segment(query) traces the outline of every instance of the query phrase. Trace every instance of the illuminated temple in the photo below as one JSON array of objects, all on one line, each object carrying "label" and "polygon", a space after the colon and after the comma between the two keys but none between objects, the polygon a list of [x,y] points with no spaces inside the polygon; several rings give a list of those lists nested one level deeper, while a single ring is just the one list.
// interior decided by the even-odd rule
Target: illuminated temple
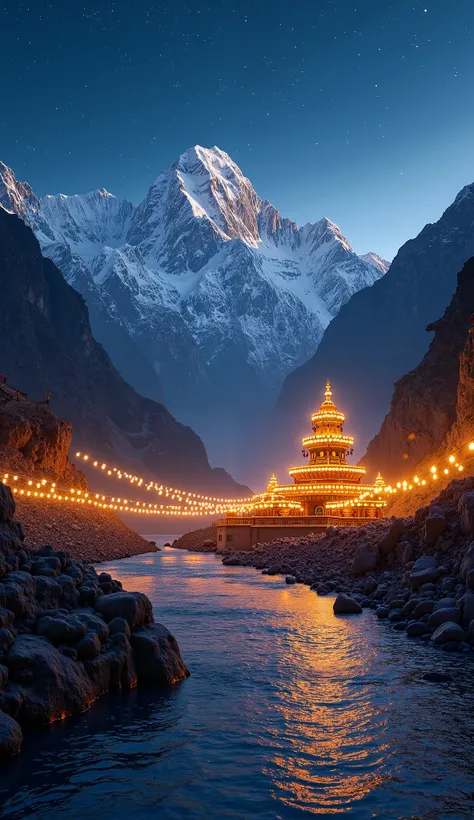
[{"label": "illuminated temple", "polygon": [[365,467],[347,463],[353,452],[354,439],[343,432],[345,416],[338,410],[333,400],[330,382],[327,380],[324,400],[318,411],[312,415],[312,434],[302,439],[304,464],[290,468],[289,473],[294,482],[280,485],[273,474],[266,491],[254,497],[251,502],[242,507],[229,510],[225,519],[220,520],[217,525],[218,544],[228,543],[238,549],[248,549],[254,544],[272,540],[283,535],[292,536],[323,530],[329,526],[360,526],[383,515],[386,504],[384,496],[385,484],[379,473],[374,484],[364,483]]}]

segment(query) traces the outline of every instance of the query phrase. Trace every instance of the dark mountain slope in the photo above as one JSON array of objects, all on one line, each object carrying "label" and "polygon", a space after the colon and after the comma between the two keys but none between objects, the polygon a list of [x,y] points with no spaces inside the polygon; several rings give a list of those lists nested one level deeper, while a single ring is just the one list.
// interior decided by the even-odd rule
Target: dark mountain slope
[{"label": "dark mountain slope", "polygon": [[[356,293],[331,322],[314,357],[291,374],[286,380],[281,393],[272,425],[282,464],[288,464],[289,448],[298,446],[298,436],[308,426],[307,416],[316,404],[318,391],[326,378],[330,378],[341,398],[341,407],[348,415],[348,425],[355,434],[358,451],[361,455],[367,442],[379,428],[388,410],[394,382],[417,365],[429,345],[425,327],[443,312],[456,287],[456,274],[474,253],[474,184],[463,189],[437,223],[427,225],[415,239],[409,241],[400,249],[387,274],[372,286]],[[287,443],[287,449],[280,450],[281,442]]]},{"label": "dark mountain slope", "polygon": [[48,389],[51,393],[51,407],[57,413],[73,423],[74,446],[96,452],[103,458],[127,468],[144,472],[163,482],[220,494],[238,495],[244,492],[224,470],[210,468],[203,443],[191,429],[178,423],[162,405],[138,395],[118,374],[104,350],[92,337],[87,309],[83,299],[65,280],[53,263],[42,256],[39,245],[32,232],[19,218],[0,207],[0,368],[13,384],[37,399],[42,398]]},{"label": "dark mountain slope", "polygon": [[[427,327],[427,331],[434,331],[435,335],[425,356],[415,369],[397,381],[389,412],[385,418],[380,431],[369,444],[363,463],[371,470],[380,469],[387,480],[397,480],[405,475],[410,476],[422,459],[438,450],[454,423],[458,424],[457,417],[463,411],[459,408],[460,362],[464,353],[465,360],[466,340],[471,338],[468,332],[472,325],[471,317],[474,311],[474,257],[464,265],[458,277],[458,286],[450,304],[442,318]],[[464,401],[463,407],[469,407],[469,401]]]}]

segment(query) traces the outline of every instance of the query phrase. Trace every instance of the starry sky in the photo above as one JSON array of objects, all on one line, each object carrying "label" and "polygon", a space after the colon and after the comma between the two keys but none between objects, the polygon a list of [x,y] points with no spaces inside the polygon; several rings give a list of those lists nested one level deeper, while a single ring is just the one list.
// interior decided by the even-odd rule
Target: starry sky
[{"label": "starry sky", "polygon": [[100,187],[138,203],[155,177],[190,145],[218,146],[232,155],[262,197],[270,199],[282,214],[301,224],[326,216],[337,222],[358,253],[374,250],[389,258],[427,222],[436,220],[463,185],[474,182],[474,0],[300,0],[296,4],[281,0],[222,0],[207,2],[124,0],[85,2],[7,0],[0,4],[1,60],[0,158],[38,193],[81,193]]}]

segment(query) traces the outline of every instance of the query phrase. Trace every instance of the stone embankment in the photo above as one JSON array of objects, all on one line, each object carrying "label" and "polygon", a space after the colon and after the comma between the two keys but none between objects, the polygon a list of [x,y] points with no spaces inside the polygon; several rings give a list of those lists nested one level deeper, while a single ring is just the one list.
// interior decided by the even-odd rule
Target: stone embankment
[{"label": "stone embankment", "polygon": [[296,538],[282,538],[273,542],[257,545],[248,552],[233,552],[228,547],[218,551],[223,555],[223,564],[230,566],[252,566],[269,575],[285,574],[288,583],[305,583],[320,595],[336,594],[334,609],[336,614],[358,614],[369,607],[375,610],[378,617],[391,623],[395,631],[405,632],[407,637],[420,640],[447,651],[460,651],[467,654],[474,651],[474,476],[461,480],[452,481],[430,504],[419,509],[413,517],[378,521],[359,529],[330,527],[325,535]]},{"label": "stone embankment", "polygon": [[96,698],[112,690],[128,689],[141,684],[172,684],[188,676],[175,638],[163,625],[154,623],[151,603],[143,593],[122,591],[122,584],[106,573],[98,574],[92,566],[72,558],[67,551],[49,545],[34,549],[25,543],[22,525],[14,520],[15,506],[10,489],[0,484],[0,758],[6,758],[18,752],[21,746],[24,728],[44,725],[87,709]]}]

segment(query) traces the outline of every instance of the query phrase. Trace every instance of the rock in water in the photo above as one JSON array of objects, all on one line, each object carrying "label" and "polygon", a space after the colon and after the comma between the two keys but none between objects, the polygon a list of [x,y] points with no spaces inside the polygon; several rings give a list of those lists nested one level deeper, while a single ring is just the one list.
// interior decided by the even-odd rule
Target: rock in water
[{"label": "rock in water", "polygon": [[335,614],[360,614],[363,610],[359,603],[353,598],[343,593],[339,593],[333,605],[333,610]]},{"label": "rock in water", "polygon": [[464,641],[466,637],[465,632],[459,624],[452,622],[447,622],[442,624],[436,629],[431,638],[432,642],[437,645],[442,645],[446,643],[456,642],[458,643]]},{"label": "rock in water", "polygon": [[153,623],[134,632],[131,638],[131,644],[134,651],[136,663],[138,682],[144,683],[171,684],[188,676],[189,672],[184,665],[176,639],[165,627],[157,623]]},{"label": "rock in water", "polygon": [[0,759],[2,760],[13,756],[19,752],[23,739],[21,728],[17,721],[7,714],[0,712]]}]

